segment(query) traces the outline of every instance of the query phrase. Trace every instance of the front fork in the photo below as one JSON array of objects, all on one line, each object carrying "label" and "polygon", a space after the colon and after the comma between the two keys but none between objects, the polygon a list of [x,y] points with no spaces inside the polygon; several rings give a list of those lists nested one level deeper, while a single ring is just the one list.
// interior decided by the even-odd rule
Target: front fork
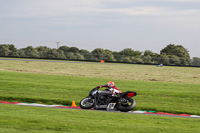
[{"label": "front fork", "polygon": [[96,109],[96,106],[99,100],[98,94],[95,94],[94,97],[94,109]]}]

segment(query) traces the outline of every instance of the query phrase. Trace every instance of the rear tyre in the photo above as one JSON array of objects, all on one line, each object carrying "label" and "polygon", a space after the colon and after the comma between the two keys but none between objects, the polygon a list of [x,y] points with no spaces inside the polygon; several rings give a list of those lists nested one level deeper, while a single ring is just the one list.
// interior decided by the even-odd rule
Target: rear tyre
[{"label": "rear tyre", "polygon": [[94,107],[94,99],[90,97],[87,97],[83,99],[80,101],[80,107],[83,109],[89,109],[93,107]]},{"label": "rear tyre", "polygon": [[125,104],[121,103],[117,104],[117,109],[123,112],[127,112],[132,110],[135,106],[136,104],[135,100],[131,99],[133,98],[128,98],[130,99],[127,99],[127,103]]}]

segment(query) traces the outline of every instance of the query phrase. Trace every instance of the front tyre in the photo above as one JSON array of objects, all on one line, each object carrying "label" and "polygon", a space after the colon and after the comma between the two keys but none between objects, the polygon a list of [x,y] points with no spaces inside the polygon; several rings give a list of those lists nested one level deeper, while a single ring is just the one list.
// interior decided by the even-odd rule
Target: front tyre
[{"label": "front tyre", "polygon": [[90,97],[87,97],[83,99],[80,101],[80,107],[83,109],[89,109],[93,107],[94,107],[94,99]]},{"label": "front tyre", "polygon": [[134,100],[131,98],[127,99],[123,99],[123,102],[118,103],[117,105],[117,109],[123,112],[127,112],[132,110],[135,106],[136,104],[135,100]]}]

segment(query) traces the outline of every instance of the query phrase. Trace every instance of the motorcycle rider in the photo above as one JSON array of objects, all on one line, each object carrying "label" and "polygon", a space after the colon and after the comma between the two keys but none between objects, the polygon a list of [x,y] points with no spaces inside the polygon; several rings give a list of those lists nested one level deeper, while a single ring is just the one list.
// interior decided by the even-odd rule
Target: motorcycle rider
[{"label": "motorcycle rider", "polygon": [[[106,89],[104,91],[110,91],[112,95],[113,96],[117,96],[118,93],[122,93],[122,91],[116,86],[115,85],[113,81],[109,81],[108,83],[104,85],[100,85],[96,87],[97,89],[101,88],[106,87]],[[103,91],[102,91],[102,92],[103,92]]]}]

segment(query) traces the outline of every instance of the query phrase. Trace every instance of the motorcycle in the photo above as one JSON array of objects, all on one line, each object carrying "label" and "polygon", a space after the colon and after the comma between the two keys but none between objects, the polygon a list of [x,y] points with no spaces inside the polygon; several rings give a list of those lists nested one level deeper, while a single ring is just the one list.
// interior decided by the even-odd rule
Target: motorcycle
[{"label": "motorcycle", "polygon": [[138,94],[135,92],[129,91],[120,93],[116,93],[114,97],[112,94],[112,92],[106,89],[107,90],[99,91],[96,87],[89,92],[89,96],[88,96],[80,101],[80,107],[83,109],[90,109],[92,108],[97,109],[117,110],[119,110],[123,112],[127,112],[131,110],[135,107],[136,103],[134,99],[130,98],[135,96]]}]

